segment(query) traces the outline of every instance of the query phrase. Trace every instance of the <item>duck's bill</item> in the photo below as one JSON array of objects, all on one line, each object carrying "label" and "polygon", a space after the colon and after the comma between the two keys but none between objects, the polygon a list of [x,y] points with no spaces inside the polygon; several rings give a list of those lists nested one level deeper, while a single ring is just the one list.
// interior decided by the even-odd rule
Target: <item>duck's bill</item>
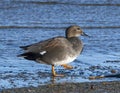
[{"label": "duck's bill", "polygon": [[83,32],[82,35],[83,36],[85,36],[90,37],[90,36]]}]

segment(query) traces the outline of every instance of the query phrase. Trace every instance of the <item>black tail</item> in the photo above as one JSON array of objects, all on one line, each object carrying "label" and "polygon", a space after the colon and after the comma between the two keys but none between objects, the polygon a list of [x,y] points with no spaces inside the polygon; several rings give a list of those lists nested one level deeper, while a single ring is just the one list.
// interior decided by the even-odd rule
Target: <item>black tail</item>
[{"label": "black tail", "polygon": [[16,56],[18,57],[24,57],[25,59],[32,60],[36,60],[39,56],[40,58],[40,55],[35,53],[29,52],[25,53],[22,54]]}]

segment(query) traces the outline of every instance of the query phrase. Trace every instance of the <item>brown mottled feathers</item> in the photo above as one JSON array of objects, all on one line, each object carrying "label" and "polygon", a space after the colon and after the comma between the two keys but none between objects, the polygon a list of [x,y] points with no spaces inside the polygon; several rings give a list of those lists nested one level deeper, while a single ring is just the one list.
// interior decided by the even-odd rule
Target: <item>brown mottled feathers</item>
[{"label": "brown mottled feathers", "polygon": [[[38,43],[33,44],[26,46],[21,46],[20,48],[24,49],[25,50],[27,51],[25,52],[32,52],[36,53],[44,51],[48,51],[54,48],[59,46],[64,47],[72,46],[72,45],[66,38],[62,37],[54,37],[56,38],[52,38],[44,41],[45,42],[42,41]],[[65,44],[66,43],[68,44]]]}]

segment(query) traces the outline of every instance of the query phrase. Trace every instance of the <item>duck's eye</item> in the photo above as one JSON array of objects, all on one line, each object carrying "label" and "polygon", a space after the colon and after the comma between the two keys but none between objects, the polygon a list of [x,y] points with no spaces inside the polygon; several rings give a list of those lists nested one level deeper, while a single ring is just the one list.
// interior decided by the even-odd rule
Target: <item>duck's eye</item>
[{"label": "duck's eye", "polygon": [[80,30],[80,28],[77,28],[77,30]]}]

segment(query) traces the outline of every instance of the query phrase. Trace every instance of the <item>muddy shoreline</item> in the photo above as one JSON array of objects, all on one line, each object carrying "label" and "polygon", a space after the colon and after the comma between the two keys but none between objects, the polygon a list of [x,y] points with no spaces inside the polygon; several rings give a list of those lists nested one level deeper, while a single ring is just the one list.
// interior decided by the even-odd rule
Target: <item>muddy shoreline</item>
[{"label": "muddy shoreline", "polygon": [[87,83],[88,82],[84,83],[70,83],[54,84],[44,85],[36,87],[28,87],[18,88],[12,89],[2,90],[1,93],[119,93],[120,91],[120,81],[114,81],[108,82],[108,81],[106,82],[93,82],[89,83],[91,82]]}]

